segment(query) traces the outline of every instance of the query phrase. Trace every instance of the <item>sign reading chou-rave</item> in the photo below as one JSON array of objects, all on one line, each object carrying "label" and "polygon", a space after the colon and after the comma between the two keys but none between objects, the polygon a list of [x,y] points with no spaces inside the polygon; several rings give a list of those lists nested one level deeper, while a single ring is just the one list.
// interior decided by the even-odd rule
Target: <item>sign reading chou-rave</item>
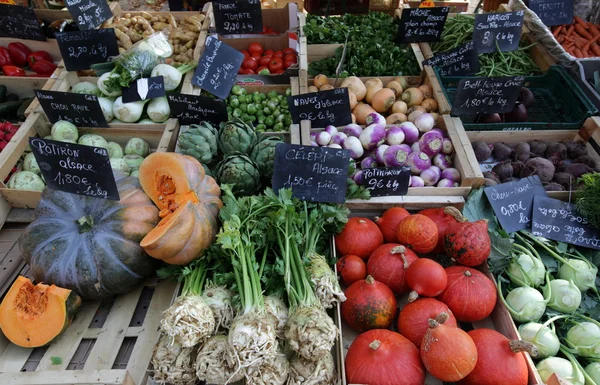
[{"label": "sign reading chou-rave", "polygon": [[62,120],[70,122],[79,127],[109,127],[98,101],[98,97],[94,95],[41,90],[34,90],[40,104],[51,123]]}]

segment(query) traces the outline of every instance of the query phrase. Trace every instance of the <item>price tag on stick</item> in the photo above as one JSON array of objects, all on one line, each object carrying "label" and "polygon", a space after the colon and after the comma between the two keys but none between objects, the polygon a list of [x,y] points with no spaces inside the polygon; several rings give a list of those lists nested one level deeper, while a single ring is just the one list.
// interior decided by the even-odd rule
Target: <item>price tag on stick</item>
[{"label": "price tag on stick", "polygon": [[534,196],[533,220],[532,231],[533,235],[543,237],[557,241],[585,247],[600,250],[600,231],[590,224],[587,218],[578,214],[575,204],[569,203],[543,196]]},{"label": "price tag on stick", "polygon": [[573,22],[574,12],[574,0],[529,0],[528,6],[532,11],[538,15],[538,16],[546,26],[553,26],[557,25],[570,24]]},{"label": "price tag on stick", "polygon": [[206,42],[204,51],[192,79],[193,84],[211,93],[221,99],[227,98],[236,80],[237,74],[244,58],[243,54],[235,49],[223,43],[215,37],[209,37]]},{"label": "price tag on stick", "polygon": [[524,76],[517,77],[471,78],[462,79],[459,81],[455,97],[452,104],[452,115],[457,116],[463,116],[480,114],[505,113],[513,110],[524,82]]},{"label": "price tag on stick", "polygon": [[218,34],[222,35],[235,34],[241,34],[262,33],[263,26],[261,4],[260,0],[217,0],[212,2],[216,28]]},{"label": "price tag on stick", "polygon": [[410,167],[405,166],[398,168],[368,168],[362,170],[363,180],[362,185],[369,190],[372,197],[381,196],[399,196],[407,194],[410,180],[411,172]]},{"label": "price tag on stick", "polygon": [[338,88],[336,89],[293,96],[288,96],[288,107],[294,124],[300,124],[300,120],[311,120],[313,128],[320,127],[325,127],[328,125],[340,126],[352,123],[350,104],[348,90],[347,88]]},{"label": "price tag on stick", "polygon": [[37,17],[31,8],[17,5],[0,4],[0,37],[8,37],[18,39],[23,39],[45,41],[46,38],[41,28]]},{"label": "price tag on stick", "polygon": [[435,7],[431,8],[422,8],[404,9],[402,13],[396,39],[396,44],[403,44],[425,42],[434,42],[439,41],[444,28],[447,16],[449,12],[449,7]]},{"label": "price tag on stick", "polygon": [[105,199],[116,200],[120,199],[109,159],[107,150],[99,147],[87,146],[31,137],[29,143],[46,183],[49,188],[70,193]]},{"label": "price tag on stick", "polygon": [[206,121],[217,124],[228,120],[228,116],[225,101],[202,96],[179,94],[169,94],[168,97],[172,118],[177,118],[181,125],[185,125],[197,123],[202,121]]},{"label": "price tag on stick", "polygon": [[116,56],[119,54],[117,41],[114,30],[115,29],[110,28],[104,29],[69,32],[59,32],[55,34],[58,45],[65,63],[65,67],[70,71],[88,70],[92,64],[108,62],[111,56]]},{"label": "price tag on stick", "polygon": [[51,123],[63,120],[73,123],[76,127],[109,127],[98,101],[97,96],[92,95],[52,91],[38,90],[34,90],[40,104]]},{"label": "price tag on stick", "polygon": [[505,52],[515,51],[518,48],[521,36],[524,16],[524,11],[519,11],[515,12],[475,14],[475,28],[473,34],[473,41],[475,42],[478,53],[488,53],[500,51]]},{"label": "price tag on stick", "polygon": [[538,176],[532,176],[515,181],[501,184],[485,188],[484,191],[503,229],[509,233],[530,228],[533,208],[533,200],[535,196],[539,196],[546,197],[547,195]]},{"label": "price tag on stick", "polygon": [[65,0],[66,5],[73,18],[78,24],[81,30],[87,30],[94,29],[113,16],[109,6],[107,0]]},{"label": "price tag on stick", "polygon": [[476,74],[480,69],[480,65],[478,55],[474,43],[472,41],[452,50],[440,53],[429,59],[424,60],[423,64],[438,68],[439,73],[443,76],[467,76]]},{"label": "price tag on stick", "polygon": [[292,188],[293,196],[299,199],[307,201],[335,203],[344,203],[347,183],[350,156],[348,150],[320,147],[293,145],[280,143],[276,145],[272,189],[277,193],[280,188]]}]

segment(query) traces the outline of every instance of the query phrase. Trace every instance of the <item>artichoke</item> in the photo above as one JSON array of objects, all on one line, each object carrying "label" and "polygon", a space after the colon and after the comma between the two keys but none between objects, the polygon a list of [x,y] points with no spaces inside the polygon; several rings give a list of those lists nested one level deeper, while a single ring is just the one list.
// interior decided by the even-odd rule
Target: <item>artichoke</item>
[{"label": "artichoke", "polygon": [[202,163],[210,164],[216,155],[218,150],[217,141],[218,131],[209,122],[203,122],[199,124],[190,125],[190,129],[184,132],[179,135],[178,142],[181,154],[192,156]]},{"label": "artichoke", "polygon": [[221,123],[220,129],[218,135],[218,147],[223,156],[227,156],[235,153],[250,154],[253,148],[258,141],[257,135],[252,125],[247,124],[240,119],[235,119],[235,120],[223,123]]},{"label": "artichoke", "polygon": [[234,153],[223,160],[217,165],[216,176],[219,184],[224,184],[233,185],[232,192],[237,196],[251,195],[257,191],[260,187],[260,173],[258,167],[254,161],[244,154],[238,153]]},{"label": "artichoke", "polygon": [[265,137],[259,141],[252,151],[251,156],[252,160],[257,164],[261,175],[263,179],[270,180],[273,174],[275,154],[275,149],[277,144],[282,142],[281,138],[274,136]]}]

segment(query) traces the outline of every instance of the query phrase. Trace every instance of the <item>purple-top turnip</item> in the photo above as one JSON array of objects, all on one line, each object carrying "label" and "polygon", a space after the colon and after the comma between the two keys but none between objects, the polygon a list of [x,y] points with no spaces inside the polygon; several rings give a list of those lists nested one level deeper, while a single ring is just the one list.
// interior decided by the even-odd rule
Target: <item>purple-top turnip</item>
[{"label": "purple-top turnip", "polygon": [[405,139],[405,135],[404,132],[400,126],[391,126],[387,128],[386,138],[385,140],[388,145],[399,145],[403,143]]},{"label": "purple-top turnip", "polygon": [[372,124],[367,126],[360,135],[359,138],[362,145],[365,150],[370,150],[374,149],[378,146],[384,142],[386,133],[385,126],[377,124]]},{"label": "purple-top turnip", "polygon": [[332,144],[337,144],[342,145],[344,141],[348,136],[344,133],[342,132],[338,132],[332,136],[331,141]]},{"label": "purple-top turnip", "polygon": [[344,141],[342,145],[342,148],[350,151],[350,157],[353,159],[357,159],[361,158],[364,153],[364,150],[359,138],[352,136],[348,136]]},{"label": "purple-top turnip", "polygon": [[375,168],[377,167],[377,163],[375,159],[370,157],[366,157],[361,161],[360,166],[361,169],[371,168]]},{"label": "purple-top turnip", "polygon": [[440,152],[442,148],[442,143],[443,139],[441,135],[437,132],[430,131],[423,134],[423,136],[419,140],[420,146],[420,150],[425,153],[430,157],[432,157]]},{"label": "purple-top turnip", "polygon": [[459,171],[457,169],[453,168],[448,168],[441,171],[441,178],[444,179],[448,179],[454,182],[459,182],[461,179],[461,175]]},{"label": "purple-top turnip", "polygon": [[325,127],[324,131],[328,133],[333,137],[338,131],[336,127],[332,125],[329,125]]},{"label": "purple-top turnip", "polygon": [[384,153],[384,163],[386,167],[399,167],[405,165],[409,154],[401,145],[392,145],[387,148]]},{"label": "purple-top turnip", "polygon": [[441,153],[437,154],[433,157],[433,164],[440,168],[442,170],[452,167],[452,159],[447,155]]},{"label": "purple-top turnip", "polygon": [[383,126],[387,125],[386,124],[386,119],[380,114],[376,112],[373,112],[368,114],[365,120],[367,125],[376,124]]},{"label": "purple-top turnip", "polygon": [[384,166],[385,164],[384,154],[385,152],[389,146],[385,144],[381,144],[383,145],[378,146],[373,153],[373,156],[376,161],[380,166]]},{"label": "purple-top turnip", "polygon": [[357,125],[357,124],[352,123],[347,125],[342,129],[342,132],[346,134],[347,136],[354,137],[358,138],[361,134],[363,130],[361,126]]},{"label": "purple-top turnip", "polygon": [[433,129],[435,122],[435,121],[432,115],[428,113],[423,113],[416,118],[414,122],[415,126],[417,127],[420,132],[424,133],[428,132]]},{"label": "purple-top turnip", "polygon": [[454,148],[452,142],[449,138],[443,138],[442,147],[442,153],[447,154],[445,155],[450,155],[454,152]]},{"label": "purple-top turnip", "polygon": [[427,169],[431,166],[431,161],[428,155],[420,151],[414,151],[408,155],[407,160],[407,165],[411,167],[411,173],[418,175],[422,172]]},{"label": "purple-top turnip", "polygon": [[437,183],[436,187],[459,187],[459,184],[449,179],[442,179]]},{"label": "purple-top turnip", "polygon": [[412,175],[410,178],[410,183],[409,187],[414,187],[416,188],[425,186],[424,180],[419,176]]},{"label": "purple-top turnip", "polygon": [[325,131],[321,131],[323,132],[319,132],[316,137],[316,142],[321,146],[326,146],[330,143],[331,139],[331,135],[327,132]]},{"label": "purple-top turnip", "polygon": [[404,142],[408,144],[409,145],[411,145],[419,140],[419,131],[418,129],[413,123],[409,122],[405,122],[400,125],[400,128],[404,131],[405,137]]}]

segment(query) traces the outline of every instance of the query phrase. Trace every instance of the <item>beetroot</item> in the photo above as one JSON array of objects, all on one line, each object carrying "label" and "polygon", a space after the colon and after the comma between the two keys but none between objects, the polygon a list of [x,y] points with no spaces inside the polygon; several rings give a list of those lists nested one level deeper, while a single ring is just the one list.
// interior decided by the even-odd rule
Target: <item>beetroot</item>
[{"label": "beetroot", "polygon": [[483,173],[484,178],[493,180],[497,183],[499,183],[501,182],[501,178],[494,172],[492,171],[488,171]]},{"label": "beetroot", "polygon": [[556,172],[554,176],[554,182],[561,185],[563,187],[567,190],[569,190],[572,184],[575,183],[576,178],[571,174],[563,172]]},{"label": "beetroot", "polygon": [[582,163],[587,165],[592,168],[597,170],[598,168],[598,162],[596,162],[593,158],[588,155],[584,155],[576,158],[574,158],[573,163]]},{"label": "beetroot", "polygon": [[533,94],[532,91],[525,87],[522,87],[517,101],[521,103],[527,108],[531,107],[534,103],[535,99]]},{"label": "beetroot", "polygon": [[513,169],[511,165],[510,160],[504,162],[496,164],[493,168],[492,171],[493,172],[502,180],[513,176]]},{"label": "beetroot", "polygon": [[537,175],[540,178],[541,182],[549,182],[553,179],[555,171],[554,165],[548,160],[540,157],[536,157],[531,159],[525,163],[525,167],[528,168],[533,169],[534,171],[533,175]]},{"label": "beetroot", "polygon": [[567,150],[567,155],[569,159],[575,159],[585,155],[587,155],[587,148],[585,143],[581,141],[564,141],[563,143],[565,146]]},{"label": "beetroot", "polygon": [[526,122],[528,118],[527,114],[527,110],[525,106],[521,103],[517,102],[515,106],[511,111],[504,114],[504,120],[507,122]]},{"label": "beetroot", "polygon": [[554,166],[556,170],[561,171],[564,169],[564,163],[562,159],[560,157],[556,156],[551,156],[547,158]]},{"label": "beetroot", "polygon": [[493,152],[493,156],[496,161],[504,161],[510,159],[513,150],[512,149],[509,145],[503,142],[499,142],[494,144]]},{"label": "beetroot", "polygon": [[500,182],[502,183],[506,183],[519,180],[519,178],[511,177],[504,179]]},{"label": "beetroot", "polygon": [[531,153],[530,146],[527,142],[521,142],[516,145],[513,155],[514,160],[518,161],[525,162],[531,157]]},{"label": "beetroot", "polygon": [[592,173],[596,171],[587,165],[580,163],[573,163],[566,166],[565,167],[563,171],[566,173],[572,174],[574,178],[578,178],[587,173]]},{"label": "beetroot", "polygon": [[483,183],[483,187],[488,187],[497,185],[498,183],[494,180],[487,178],[485,178]]},{"label": "beetroot", "polygon": [[546,149],[545,156],[547,158],[554,156],[556,156],[563,160],[567,158],[567,149],[565,145],[561,143],[555,142],[548,144]]},{"label": "beetroot", "polygon": [[543,184],[545,191],[565,191],[565,189],[562,185],[555,183],[545,183]]},{"label": "beetroot", "polygon": [[476,158],[479,162],[482,162],[486,160],[490,157],[492,152],[492,148],[486,143],[482,141],[474,141],[476,142],[472,142],[472,145]]},{"label": "beetroot", "polygon": [[544,156],[547,146],[547,145],[544,141],[538,140],[533,140],[528,143],[530,146],[530,151],[537,156]]},{"label": "beetroot", "polygon": [[520,175],[525,166],[524,167],[524,163],[520,161],[515,161],[511,163],[511,164],[513,168],[513,175]]}]

